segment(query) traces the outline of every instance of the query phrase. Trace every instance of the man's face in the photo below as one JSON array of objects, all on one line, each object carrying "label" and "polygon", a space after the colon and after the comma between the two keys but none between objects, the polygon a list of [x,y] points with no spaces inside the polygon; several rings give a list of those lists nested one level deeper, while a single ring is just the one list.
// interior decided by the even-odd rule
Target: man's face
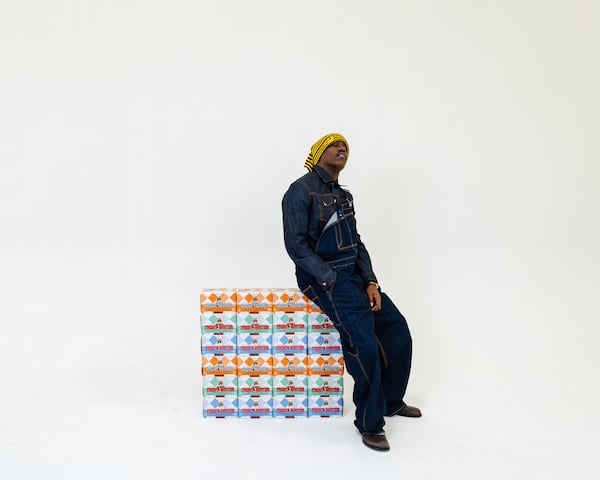
[{"label": "man's face", "polygon": [[345,167],[347,159],[347,148],[344,142],[338,141],[327,147],[321,156],[318,165],[330,172],[340,172]]}]

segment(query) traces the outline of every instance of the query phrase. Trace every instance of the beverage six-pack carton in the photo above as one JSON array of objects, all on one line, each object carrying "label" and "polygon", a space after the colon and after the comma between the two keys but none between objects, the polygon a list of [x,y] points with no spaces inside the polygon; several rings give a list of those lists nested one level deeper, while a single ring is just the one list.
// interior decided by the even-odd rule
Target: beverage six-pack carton
[{"label": "beverage six-pack carton", "polygon": [[308,378],[308,416],[330,417],[331,416],[341,416],[343,412],[343,375],[310,375]]},{"label": "beverage six-pack carton", "polygon": [[343,411],[343,361],[340,338],[333,324],[323,312],[297,289],[223,288],[219,289],[204,289],[200,294],[202,371],[203,377],[203,413],[205,417],[238,417],[251,418],[266,417],[291,418],[311,416],[340,416]]},{"label": "beverage six-pack carton", "polygon": [[297,374],[295,375],[275,375],[273,389],[273,413],[276,418],[285,418],[306,417],[308,414],[308,379],[307,375]]}]

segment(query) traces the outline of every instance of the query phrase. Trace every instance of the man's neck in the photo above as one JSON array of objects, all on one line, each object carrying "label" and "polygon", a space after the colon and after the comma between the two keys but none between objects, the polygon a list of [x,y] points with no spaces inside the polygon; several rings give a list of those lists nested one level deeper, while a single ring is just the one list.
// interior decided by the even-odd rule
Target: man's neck
[{"label": "man's neck", "polygon": [[332,180],[337,181],[339,176],[340,170],[334,170],[323,165],[319,165],[319,167],[323,169],[332,179]]}]

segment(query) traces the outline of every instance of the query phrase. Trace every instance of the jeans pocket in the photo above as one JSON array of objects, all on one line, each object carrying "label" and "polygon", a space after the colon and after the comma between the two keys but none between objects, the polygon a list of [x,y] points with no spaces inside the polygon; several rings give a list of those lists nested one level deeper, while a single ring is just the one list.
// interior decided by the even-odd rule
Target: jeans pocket
[{"label": "jeans pocket", "polygon": [[[325,313],[329,315],[332,310],[333,301],[332,294],[337,282],[337,272],[335,272],[336,276],[328,289],[325,288],[319,285],[311,284],[302,289],[302,293],[321,309]],[[335,323],[335,319],[330,317],[333,322]]]}]

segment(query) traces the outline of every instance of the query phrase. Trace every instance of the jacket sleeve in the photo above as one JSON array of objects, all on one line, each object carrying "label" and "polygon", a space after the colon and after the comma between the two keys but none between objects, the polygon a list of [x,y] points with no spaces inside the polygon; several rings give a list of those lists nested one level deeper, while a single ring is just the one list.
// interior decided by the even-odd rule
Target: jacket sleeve
[{"label": "jacket sleeve", "polygon": [[302,184],[295,182],[290,187],[284,196],[282,203],[284,239],[286,250],[296,266],[313,276],[322,285],[328,288],[335,282],[336,272],[324,261],[318,256],[310,246],[308,241],[311,201],[308,191]]},{"label": "jacket sleeve", "polygon": [[368,252],[363,242],[359,240],[357,260],[356,263],[356,270],[362,279],[364,284],[365,288],[369,282],[373,282],[378,283],[377,279],[373,271],[370,257]]}]

